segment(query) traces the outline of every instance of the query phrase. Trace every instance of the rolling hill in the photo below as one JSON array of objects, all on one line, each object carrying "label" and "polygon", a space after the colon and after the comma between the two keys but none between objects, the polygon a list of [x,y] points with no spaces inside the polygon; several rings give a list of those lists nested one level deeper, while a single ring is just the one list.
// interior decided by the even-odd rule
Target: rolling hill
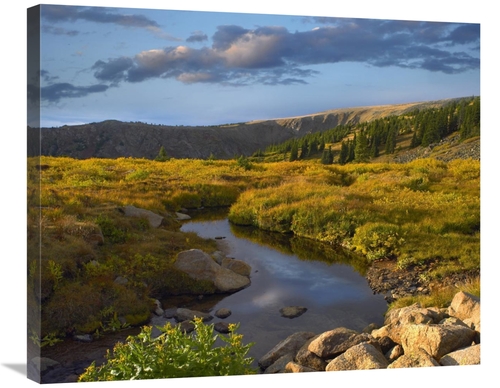
[{"label": "rolling hill", "polygon": [[131,157],[154,159],[162,145],[169,156],[177,158],[198,158],[205,159],[211,156],[221,159],[227,159],[242,155],[248,156],[260,149],[314,132],[327,130],[339,125],[356,124],[393,115],[399,115],[412,110],[440,107],[456,99],[388,105],[335,109],[310,115],[214,126],[177,126],[155,125],[138,122],[123,122],[115,120],[108,120],[102,122],[52,128],[28,128],[28,156],[44,155],[53,156],[67,156],[79,159],[84,159],[93,157],[106,158]]}]

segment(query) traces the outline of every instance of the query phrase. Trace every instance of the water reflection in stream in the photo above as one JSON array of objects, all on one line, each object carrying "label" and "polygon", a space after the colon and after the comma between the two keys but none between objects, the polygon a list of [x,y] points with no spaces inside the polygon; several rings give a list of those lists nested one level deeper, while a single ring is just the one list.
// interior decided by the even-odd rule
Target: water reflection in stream
[{"label": "water reflection in stream", "polygon": [[[194,221],[185,223],[181,230],[195,232],[199,235],[206,238],[224,237],[222,243],[227,255],[244,261],[252,266],[251,285],[245,289],[225,297],[219,296],[186,302],[184,306],[213,313],[220,308],[229,308],[233,314],[224,321],[241,323],[238,332],[242,334],[245,342],[256,342],[248,355],[258,359],[280,341],[297,331],[310,331],[318,333],[342,326],[361,331],[370,323],[381,324],[387,304],[381,295],[373,295],[363,274],[366,269],[360,261],[344,252],[307,240],[261,232],[250,228],[239,228],[231,225],[226,219],[220,220]],[[292,319],[282,317],[279,311],[282,307],[299,305],[308,308],[307,312],[299,317]],[[175,301],[170,299],[163,302],[167,305]],[[216,322],[220,319],[216,318],[212,322]]]}]

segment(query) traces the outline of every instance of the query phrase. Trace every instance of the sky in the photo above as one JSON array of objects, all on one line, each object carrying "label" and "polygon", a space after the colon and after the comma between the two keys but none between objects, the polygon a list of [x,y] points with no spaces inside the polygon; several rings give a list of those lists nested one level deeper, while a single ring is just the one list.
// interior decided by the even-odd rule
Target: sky
[{"label": "sky", "polygon": [[[211,125],[305,115],[338,108],[391,104],[480,95],[480,24],[450,20],[445,22],[407,19],[400,20],[327,16],[311,14],[273,14],[182,10],[53,5],[41,5],[40,109],[42,127],[78,124],[112,119],[171,125]],[[29,99],[37,104],[38,88]],[[29,117],[29,124],[36,126],[37,117]]]}]

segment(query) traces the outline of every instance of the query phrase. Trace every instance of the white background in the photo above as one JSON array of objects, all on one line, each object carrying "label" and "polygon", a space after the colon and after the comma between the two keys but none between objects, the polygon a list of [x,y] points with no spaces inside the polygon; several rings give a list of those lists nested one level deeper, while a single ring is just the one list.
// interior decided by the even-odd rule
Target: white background
[{"label": "white background", "polygon": [[[499,259],[494,242],[498,240],[493,219],[499,215],[495,192],[498,174],[493,170],[499,166],[495,153],[499,146],[496,134],[499,130],[498,117],[493,116],[498,109],[498,77],[495,72],[497,65],[498,32],[493,1],[478,0],[474,1],[452,0],[407,2],[384,0],[352,0],[345,2],[327,2],[323,0],[309,0],[302,2],[292,2],[253,0],[250,5],[242,2],[215,0],[207,1],[161,1],[142,0],[84,1],[51,1],[50,4],[146,8],[190,10],[352,17],[481,23],[481,35],[482,171],[481,193],[482,217],[482,358],[480,366],[322,373],[266,375],[220,378],[192,378],[174,382],[189,387],[210,384],[238,385],[279,384],[328,384],[356,386],[366,384],[372,387],[383,387],[394,384],[405,387],[436,386],[443,384],[450,386],[489,386],[487,373],[493,372],[496,363],[492,351],[498,344],[498,336],[490,335],[498,304],[490,304]],[[0,384],[5,387],[35,386],[34,382],[27,379],[25,374],[26,356],[26,195],[26,9],[39,3],[26,1],[4,2],[2,29],[1,62],[3,86],[0,94],[3,138],[0,155],[1,208],[0,229],[0,283],[1,287],[0,320]],[[122,387],[164,387],[165,381],[107,383]]]}]

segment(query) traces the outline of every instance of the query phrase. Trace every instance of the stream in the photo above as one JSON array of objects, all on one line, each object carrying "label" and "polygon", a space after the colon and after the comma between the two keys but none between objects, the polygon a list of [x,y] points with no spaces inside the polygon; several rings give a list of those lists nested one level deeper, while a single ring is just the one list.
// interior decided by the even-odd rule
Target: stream
[{"label": "stream", "polygon": [[[164,308],[182,307],[214,314],[220,308],[230,309],[232,313],[228,318],[222,319],[214,317],[209,323],[223,322],[240,324],[237,333],[242,334],[244,344],[254,343],[247,356],[253,358],[255,368],[259,359],[281,341],[297,331],[310,331],[317,334],[340,327],[361,331],[371,323],[382,325],[387,304],[382,295],[374,294],[364,276],[365,265],[347,252],[309,240],[275,233],[264,232],[251,227],[238,227],[229,223],[224,213],[214,217],[212,212],[211,217],[194,215],[192,220],[184,222],[181,231],[194,232],[205,238],[217,239],[220,248],[226,255],[247,262],[252,268],[250,286],[233,294],[227,295],[220,294],[202,297],[192,296],[169,297],[161,301]],[[60,361],[62,365],[42,375],[42,383],[67,382],[76,381],[77,375],[83,372],[92,360],[102,360],[107,348],[112,348],[117,341],[122,341],[129,335],[139,333],[138,327],[88,343],[83,343],[69,340],[44,351],[44,356]],[[298,317],[290,319],[281,316],[280,309],[288,306],[302,306],[307,308],[306,312]],[[175,324],[175,320],[155,316],[150,324],[154,326],[161,326],[168,322]]]},{"label": "stream", "polygon": [[[258,360],[278,343],[297,331],[310,331],[318,334],[339,327],[346,327],[360,332],[371,323],[382,325],[387,304],[382,295],[374,295],[364,276],[348,264],[349,258],[345,252],[335,251],[326,254],[321,244],[308,240],[293,238],[279,234],[258,231],[253,228],[237,227],[229,223],[227,219],[192,221],[184,224],[180,230],[194,232],[205,238],[224,238],[220,242],[223,251],[230,257],[245,261],[252,266],[251,286],[225,297],[192,302],[187,307],[213,313],[220,308],[227,308],[232,311],[232,315],[222,321],[233,323],[241,323],[237,333],[243,334],[244,343],[254,342],[248,355]],[[287,306],[302,306],[308,308],[304,314],[293,319],[282,317],[279,310]],[[209,323],[216,323],[221,319],[215,318]]]}]

